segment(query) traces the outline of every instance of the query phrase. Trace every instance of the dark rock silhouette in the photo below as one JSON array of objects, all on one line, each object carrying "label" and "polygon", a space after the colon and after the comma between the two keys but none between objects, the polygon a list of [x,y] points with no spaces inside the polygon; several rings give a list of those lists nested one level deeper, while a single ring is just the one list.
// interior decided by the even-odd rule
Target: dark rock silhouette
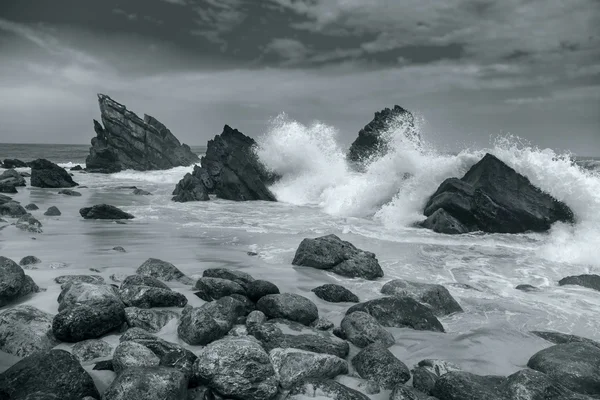
[{"label": "dark rock silhouette", "polygon": [[63,168],[45,159],[38,159],[29,163],[31,167],[31,186],[45,188],[65,188],[77,186],[79,185],[73,180],[69,173]]}]

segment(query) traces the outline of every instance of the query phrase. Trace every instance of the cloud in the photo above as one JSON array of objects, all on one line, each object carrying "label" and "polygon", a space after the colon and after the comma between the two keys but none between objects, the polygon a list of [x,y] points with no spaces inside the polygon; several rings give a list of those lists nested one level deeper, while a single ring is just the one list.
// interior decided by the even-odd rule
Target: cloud
[{"label": "cloud", "polygon": [[288,38],[275,38],[265,48],[264,52],[267,54],[274,53],[288,62],[292,63],[304,60],[311,52],[303,43],[297,40]]},{"label": "cloud", "polygon": [[198,28],[190,31],[191,35],[202,36],[214,43],[223,45],[221,48],[223,52],[227,46],[227,42],[223,37],[223,35],[230,32],[245,20],[247,14],[241,9],[245,2],[244,0],[201,0],[200,4],[193,7],[194,11],[199,17],[196,21]]},{"label": "cloud", "polygon": [[545,96],[530,97],[512,98],[506,100],[506,104],[519,105],[537,105],[560,102],[585,101],[593,101],[600,102],[600,85],[594,85],[592,86],[585,86],[575,87],[552,91],[549,95]]}]

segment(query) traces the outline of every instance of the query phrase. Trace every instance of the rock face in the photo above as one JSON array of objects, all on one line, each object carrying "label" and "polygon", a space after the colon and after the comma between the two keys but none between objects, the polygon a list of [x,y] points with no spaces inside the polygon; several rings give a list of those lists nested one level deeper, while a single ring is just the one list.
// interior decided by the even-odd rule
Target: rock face
[{"label": "rock face", "polygon": [[386,295],[403,296],[408,296],[430,307],[437,316],[439,317],[463,311],[458,302],[454,299],[446,288],[441,285],[415,282],[398,279],[387,283],[382,287],[381,292]]},{"label": "rock face", "polygon": [[570,342],[572,343],[559,344],[543,350],[535,354],[529,361],[527,365],[530,368],[544,373],[556,382],[560,383],[569,389],[578,393],[596,396],[600,396],[600,348],[591,344],[582,342]]},{"label": "rock face", "polygon": [[385,389],[393,389],[396,385],[406,383],[411,377],[408,367],[393,355],[385,346],[380,343],[374,343],[361,350],[352,360],[352,364],[361,377],[366,379],[375,381]]},{"label": "rock face", "polygon": [[386,346],[390,346],[394,344],[395,340],[392,334],[385,329],[375,318],[363,311],[356,311],[345,316],[341,323],[341,327],[346,337],[346,339],[358,347],[362,348],[377,342],[384,344]]},{"label": "rock face", "polygon": [[42,399],[80,400],[88,396],[99,400],[100,396],[92,379],[72,354],[63,350],[39,351],[21,360],[0,375],[0,393],[6,393],[11,400]]},{"label": "rock face", "polygon": [[172,368],[160,366],[158,367],[145,367],[129,368],[119,374],[102,396],[102,400],[177,400],[186,399],[188,379],[183,373]]},{"label": "rock face", "polygon": [[320,298],[326,301],[331,302],[352,302],[356,303],[359,302],[359,298],[353,293],[349,290],[340,285],[334,284],[326,284],[315,288],[311,290],[313,292]]},{"label": "rock face", "polygon": [[95,205],[91,207],[86,207],[79,210],[80,215],[85,219],[131,219],[136,218],[131,214],[125,212],[114,206],[106,204],[101,204],[99,205]]},{"label": "rock face", "polygon": [[364,128],[359,131],[357,139],[352,143],[347,156],[348,160],[355,162],[360,162],[367,161],[371,158],[388,153],[387,142],[384,134],[391,129],[403,127],[405,130],[405,135],[410,138],[418,138],[419,136],[414,126],[414,117],[410,112],[399,106],[395,105],[393,109],[386,108],[380,112],[376,112],[373,120],[367,124]]},{"label": "rock face", "polygon": [[64,188],[73,187],[78,185],[65,169],[45,159],[37,159],[37,160],[30,162],[31,170],[31,186],[45,188]]},{"label": "rock face", "polygon": [[98,99],[101,113],[102,125],[94,119],[94,128],[96,135],[91,142],[90,153],[86,159],[86,169],[91,172],[110,173],[131,169],[142,171],[167,169],[179,166],[187,166],[198,162],[198,156],[192,152],[189,146],[180,143],[178,139],[160,122],[151,116],[145,115],[143,120],[120,104],[103,94],[99,94]]},{"label": "rock face", "polygon": [[376,279],[383,276],[383,272],[374,254],[359,249],[347,241],[343,241],[334,234],[312,239],[304,239],[301,243],[295,254],[292,264],[294,265],[310,267],[319,269],[328,270],[340,275],[350,277],[359,277],[367,279]]},{"label": "rock face", "polygon": [[[457,225],[452,233],[463,233],[464,230],[500,233],[519,233],[527,231],[547,231],[554,222],[560,221],[574,223],[574,215],[567,205],[558,201],[531,184],[525,176],[521,175],[491,154],[486,154],[483,159],[473,166],[462,179],[452,178],[445,180],[427,202],[423,213],[429,218],[422,225],[439,232],[448,231],[450,215],[453,219],[451,225]],[[440,209],[444,210],[448,215],[433,214]]]},{"label": "rock face", "polygon": [[277,394],[278,382],[274,368],[268,355],[256,340],[242,337],[231,337],[214,342],[202,349],[194,366],[194,370],[201,380],[207,383],[209,387],[221,395],[227,398],[250,400],[267,400],[272,398]]},{"label": "rock face", "polygon": [[569,276],[564,278],[559,281],[559,286],[570,285],[576,285],[600,291],[600,275],[586,274],[582,275],[574,276]]},{"label": "rock face", "polygon": [[52,318],[53,316],[29,305],[20,305],[6,310],[0,314],[0,350],[21,357],[25,357],[37,351],[41,351],[50,350],[60,342],[52,334]]},{"label": "rock face", "polygon": [[318,318],[318,310],[315,304],[305,297],[296,294],[286,293],[281,294],[273,294],[262,297],[257,303],[257,309],[266,315],[271,318],[282,318],[301,323],[305,325],[309,325]]},{"label": "rock face", "polygon": [[28,294],[37,292],[40,290],[29,276],[25,274],[22,268],[12,260],[2,256],[0,256],[0,307],[4,306],[15,300]]},{"label": "rock face", "polygon": [[194,168],[193,173],[185,176],[177,185],[173,193],[175,196],[173,200],[178,201],[207,200],[206,195],[214,193],[219,198],[238,201],[255,200],[276,201],[275,195],[266,187],[275,181],[276,177],[265,169],[252,150],[256,143],[252,138],[246,136],[237,130],[225,125],[223,132],[208,142],[206,155],[201,158],[201,167]]}]

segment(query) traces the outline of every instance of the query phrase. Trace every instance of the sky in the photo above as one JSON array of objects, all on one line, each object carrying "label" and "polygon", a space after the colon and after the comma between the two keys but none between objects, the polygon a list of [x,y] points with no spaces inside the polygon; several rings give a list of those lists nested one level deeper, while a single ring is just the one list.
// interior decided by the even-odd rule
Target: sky
[{"label": "sky", "polygon": [[87,144],[94,135],[92,120],[100,118],[96,93],[105,93],[140,115],[149,114],[163,122],[182,142],[199,146],[220,132],[226,123],[255,138],[269,129],[269,121],[284,111],[289,118],[308,124],[317,120],[337,128],[340,144],[348,145],[376,111],[399,104],[418,116],[424,138],[442,150],[455,151],[468,147],[487,147],[494,136],[511,133],[539,147],[570,151],[582,155],[600,155],[600,0],[214,0],[0,0],[0,142]]}]

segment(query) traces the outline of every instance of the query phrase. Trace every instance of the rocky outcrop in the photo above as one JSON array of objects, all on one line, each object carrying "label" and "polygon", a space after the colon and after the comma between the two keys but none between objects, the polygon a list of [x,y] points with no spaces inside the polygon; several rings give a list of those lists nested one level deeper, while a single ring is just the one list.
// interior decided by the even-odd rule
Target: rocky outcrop
[{"label": "rocky outcrop", "polygon": [[414,117],[410,112],[399,106],[395,105],[393,109],[386,108],[380,112],[376,112],[373,120],[360,130],[357,138],[351,145],[347,156],[348,160],[355,162],[362,162],[367,161],[372,158],[387,153],[388,149],[388,144],[385,136],[390,130],[401,129],[405,129],[405,134],[409,139],[414,138],[418,139],[419,137],[414,125]]},{"label": "rocky outcrop", "polygon": [[21,357],[25,357],[37,351],[41,351],[50,350],[59,343],[52,333],[52,318],[53,316],[29,305],[20,305],[0,313],[0,350]]},{"label": "rocky outcrop", "polygon": [[261,164],[253,150],[256,143],[253,139],[230,127],[225,125],[223,132],[208,142],[206,155],[201,158],[201,167],[195,167],[193,173],[186,175],[177,185],[173,193],[175,201],[184,201],[207,200],[208,194],[214,194],[219,198],[238,201],[255,200],[276,201],[275,195],[266,187],[275,181],[276,177]]},{"label": "rocky outcrop", "polygon": [[4,306],[9,303],[29,294],[39,292],[39,289],[30,276],[26,275],[21,267],[12,260],[2,256],[0,256],[0,307]]},{"label": "rocky outcrop", "polygon": [[123,105],[102,94],[98,95],[102,124],[94,119],[94,129],[96,134],[91,143],[90,153],[86,159],[86,168],[89,172],[112,173],[128,169],[132,169],[142,171],[167,169],[179,166],[188,166],[198,162],[198,156],[192,152],[189,146],[180,143],[178,139],[160,122],[151,116],[144,115],[144,119],[139,118],[136,114],[130,111]]},{"label": "rocky outcrop", "polygon": [[569,207],[531,184],[528,178],[520,174],[491,154],[486,154],[483,159],[473,166],[462,179],[452,178],[445,180],[427,202],[423,214],[429,218],[421,225],[437,232],[444,233],[462,233],[476,231],[499,233],[519,233],[527,231],[547,231],[554,222],[560,221],[570,223],[574,222],[574,216]]},{"label": "rocky outcrop", "polygon": [[86,207],[79,210],[80,215],[85,219],[131,219],[136,218],[131,214],[125,212],[114,206],[106,204],[101,204],[99,205],[95,205],[91,207]]},{"label": "rocky outcrop", "polygon": [[45,159],[38,159],[29,163],[31,167],[31,186],[45,188],[67,188],[77,186],[79,185],[73,180],[69,173],[63,168]]},{"label": "rocky outcrop", "polygon": [[328,270],[342,276],[351,277],[358,277],[373,280],[383,276],[383,272],[374,254],[357,248],[349,242],[342,240],[335,235],[332,234],[312,239],[307,238],[302,241],[296,252],[292,263],[293,265],[310,267],[319,269]]}]

